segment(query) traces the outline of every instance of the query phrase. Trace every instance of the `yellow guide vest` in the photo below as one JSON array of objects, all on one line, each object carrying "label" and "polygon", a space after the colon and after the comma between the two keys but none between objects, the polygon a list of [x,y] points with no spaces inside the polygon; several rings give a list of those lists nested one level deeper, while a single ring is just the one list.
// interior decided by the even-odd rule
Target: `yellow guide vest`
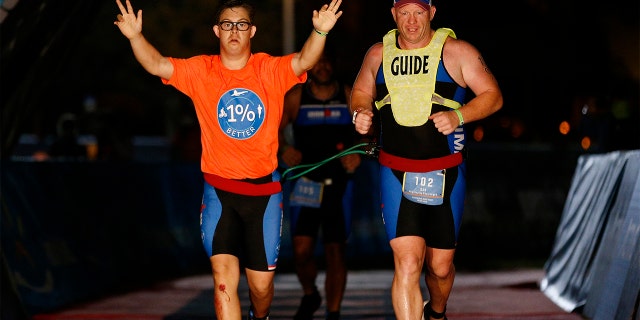
[{"label": "yellow guide vest", "polygon": [[435,88],[437,69],[441,59],[442,48],[447,37],[457,38],[451,29],[445,28],[439,28],[435,33],[428,46],[419,49],[403,50],[398,48],[396,44],[396,28],[390,31],[383,37],[383,56],[382,63],[386,86],[389,92],[387,96],[381,100],[375,102],[377,110],[387,104],[391,104],[392,112],[397,123],[404,126],[420,126],[427,122],[431,112],[433,102],[455,109],[462,105],[456,101],[444,98],[435,93]]}]

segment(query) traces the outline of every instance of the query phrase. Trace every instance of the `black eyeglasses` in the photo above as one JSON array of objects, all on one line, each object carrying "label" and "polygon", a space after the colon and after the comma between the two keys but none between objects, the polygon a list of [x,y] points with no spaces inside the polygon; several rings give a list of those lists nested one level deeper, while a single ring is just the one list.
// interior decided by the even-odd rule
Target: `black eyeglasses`
[{"label": "black eyeglasses", "polygon": [[240,31],[247,31],[250,27],[252,24],[249,22],[243,21],[235,22],[227,21],[223,21],[218,24],[221,29],[225,31],[230,31],[235,27]]}]

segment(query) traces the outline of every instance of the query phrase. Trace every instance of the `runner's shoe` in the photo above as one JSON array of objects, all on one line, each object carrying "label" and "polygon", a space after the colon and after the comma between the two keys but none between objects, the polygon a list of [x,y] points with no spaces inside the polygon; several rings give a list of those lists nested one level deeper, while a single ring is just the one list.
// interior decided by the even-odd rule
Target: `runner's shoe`
[{"label": "runner's shoe", "polygon": [[424,315],[428,315],[435,319],[439,319],[448,320],[445,313],[446,313],[446,305],[444,311],[440,313],[435,312],[431,307],[430,302],[429,300],[428,300],[424,302],[423,309],[423,315],[422,319],[425,320],[425,319],[429,320]]},{"label": "runner's shoe", "polygon": [[425,319],[425,314],[427,314],[426,305],[428,304],[429,300],[425,300],[423,304],[423,312],[422,319],[420,320],[425,320],[426,318]]},{"label": "runner's shoe", "polygon": [[269,315],[266,316],[262,318],[258,318],[254,316],[252,304],[251,306],[250,304],[247,319],[248,320],[269,320]]},{"label": "runner's shoe", "polygon": [[313,315],[319,308],[321,304],[322,299],[318,290],[315,288],[313,294],[305,295],[302,297],[300,305],[294,317],[294,320],[308,320],[313,319]]},{"label": "runner's shoe", "polygon": [[340,318],[340,311],[336,311],[332,312],[327,312],[326,320],[339,320]]}]

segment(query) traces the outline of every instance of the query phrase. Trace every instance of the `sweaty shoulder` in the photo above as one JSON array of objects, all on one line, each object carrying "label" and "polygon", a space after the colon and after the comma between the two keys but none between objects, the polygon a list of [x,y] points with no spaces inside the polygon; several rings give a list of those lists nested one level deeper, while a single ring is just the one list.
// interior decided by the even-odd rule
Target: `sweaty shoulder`
[{"label": "sweaty shoulder", "polygon": [[476,63],[480,61],[480,53],[475,47],[465,40],[456,39],[449,37],[445,43],[443,49],[443,61],[447,71],[458,84],[464,85],[462,70],[464,66],[470,63]]},{"label": "sweaty shoulder", "polygon": [[383,45],[382,41],[374,44],[368,49],[366,55],[368,59],[374,58],[378,58],[381,62],[382,58],[383,49]]},{"label": "sweaty shoulder", "polygon": [[365,56],[362,67],[364,69],[361,71],[368,70],[374,74],[375,74],[379,68],[382,62],[383,54],[383,46],[382,41],[371,46],[368,50]]}]

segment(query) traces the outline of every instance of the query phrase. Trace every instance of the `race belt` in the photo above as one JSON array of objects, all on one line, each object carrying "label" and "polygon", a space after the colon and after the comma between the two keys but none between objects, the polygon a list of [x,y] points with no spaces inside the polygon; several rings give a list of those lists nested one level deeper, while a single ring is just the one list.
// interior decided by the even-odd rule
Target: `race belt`
[{"label": "race belt", "polygon": [[255,184],[248,182],[238,180],[228,179],[209,173],[203,173],[205,181],[214,187],[221,190],[238,194],[250,196],[263,196],[275,194],[281,191],[282,187],[279,181],[275,181],[259,184]]},{"label": "race belt", "polygon": [[379,150],[379,163],[390,168],[406,172],[427,172],[454,167],[460,165],[464,159],[462,152],[458,152],[442,157],[423,160],[409,159],[400,157],[384,152],[384,150]]}]

